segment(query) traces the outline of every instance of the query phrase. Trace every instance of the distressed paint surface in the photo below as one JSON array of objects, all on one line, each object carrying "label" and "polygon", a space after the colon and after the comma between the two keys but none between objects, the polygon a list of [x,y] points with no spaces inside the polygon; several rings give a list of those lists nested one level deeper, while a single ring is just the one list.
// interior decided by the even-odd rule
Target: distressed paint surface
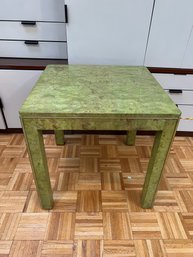
[{"label": "distressed paint surface", "polygon": [[50,65],[45,70],[34,88],[20,110],[20,115],[27,144],[33,172],[36,185],[41,204],[44,209],[51,209],[53,205],[53,201],[48,170],[41,131],[44,130],[55,130],[56,139],[56,143],[60,145],[64,143],[63,130],[120,130],[131,131],[127,139],[127,143],[131,145],[135,142],[135,131],[140,130],[153,130],[157,131],[144,185],[141,204],[143,208],[151,208],[154,200],[166,158],[172,142],[180,115],[180,111],[145,67],[102,66]]}]

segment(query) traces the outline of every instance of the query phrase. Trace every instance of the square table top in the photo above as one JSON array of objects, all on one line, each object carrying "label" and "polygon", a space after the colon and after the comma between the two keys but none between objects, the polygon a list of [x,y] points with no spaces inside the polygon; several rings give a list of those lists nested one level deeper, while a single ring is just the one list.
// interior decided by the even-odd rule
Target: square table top
[{"label": "square table top", "polygon": [[127,66],[89,65],[48,65],[42,74],[26,100],[20,110],[21,117],[109,117],[126,117],[141,118],[145,117],[150,118],[178,118],[181,113],[180,111],[148,70],[146,67]]}]

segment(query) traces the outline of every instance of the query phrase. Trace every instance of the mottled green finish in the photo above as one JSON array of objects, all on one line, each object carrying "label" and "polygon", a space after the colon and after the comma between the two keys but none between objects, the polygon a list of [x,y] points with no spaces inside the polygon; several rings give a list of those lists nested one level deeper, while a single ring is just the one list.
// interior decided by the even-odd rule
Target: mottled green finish
[{"label": "mottled green finish", "polygon": [[37,192],[41,203],[42,208],[47,209],[52,209],[53,207],[53,199],[51,186],[49,176],[46,158],[43,140],[42,133],[41,131],[35,129],[31,124],[29,120],[25,121],[22,121],[22,124],[25,137],[28,149],[30,159],[33,173],[34,180],[36,185]]},{"label": "mottled green finish", "polygon": [[126,144],[130,146],[135,145],[136,133],[138,131],[134,130],[130,130],[132,131],[128,131],[127,135]]},{"label": "mottled green finish", "polygon": [[37,189],[41,202],[43,208],[48,209],[52,208],[53,202],[48,170],[46,160],[41,131],[44,130],[55,130],[56,144],[64,144],[63,130],[122,130],[129,131],[127,142],[130,145],[134,144],[135,138],[135,131],[140,130],[158,130],[151,156],[142,196],[142,207],[149,208],[152,206],[155,195],[166,157],[175,132],[176,126],[180,116],[180,111],[145,67],[102,66],[51,65],[46,68],[32,91],[20,110],[20,115],[27,143]]},{"label": "mottled green finish", "polygon": [[161,178],[163,167],[164,169],[164,164],[170,149],[171,144],[177,128],[178,121],[168,121],[170,120],[166,121],[164,129],[161,131],[156,132],[156,135],[154,141],[154,145],[153,145],[151,157],[148,166],[148,168],[143,189],[141,201],[141,204],[143,208],[151,208],[153,205],[154,199],[158,188],[159,182]]},{"label": "mottled green finish", "polygon": [[178,117],[180,112],[173,102],[145,67],[106,66],[53,65],[49,65],[41,76],[31,93],[22,107],[20,111],[23,117],[46,116],[60,116],[64,117],[71,116],[88,116],[89,113],[92,117],[99,116],[111,118],[116,117],[145,116],[158,117],[156,116],[171,117]]},{"label": "mottled green finish", "polygon": [[65,141],[64,143],[64,131],[62,130],[55,130],[54,133],[55,131],[55,136],[56,144],[59,145],[64,145]]}]

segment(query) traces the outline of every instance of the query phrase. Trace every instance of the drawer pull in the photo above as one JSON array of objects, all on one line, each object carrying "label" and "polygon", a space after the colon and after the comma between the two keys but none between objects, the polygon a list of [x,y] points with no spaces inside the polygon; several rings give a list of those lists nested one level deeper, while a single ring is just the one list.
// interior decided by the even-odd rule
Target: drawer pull
[{"label": "drawer pull", "polygon": [[68,23],[68,9],[66,3],[64,6],[65,19],[65,23]]},{"label": "drawer pull", "polygon": [[38,45],[40,43],[38,41],[34,40],[26,40],[23,42],[27,45]]},{"label": "drawer pull", "polygon": [[21,21],[22,26],[23,25],[27,25],[34,26],[36,25],[36,21]]},{"label": "drawer pull", "polygon": [[177,94],[182,94],[184,92],[180,89],[169,89],[169,93],[174,94],[172,93]]}]

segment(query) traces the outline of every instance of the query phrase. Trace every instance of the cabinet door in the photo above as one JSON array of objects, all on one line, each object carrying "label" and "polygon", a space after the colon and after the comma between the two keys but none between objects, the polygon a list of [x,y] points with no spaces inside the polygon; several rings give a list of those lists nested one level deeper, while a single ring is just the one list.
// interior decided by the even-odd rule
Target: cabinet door
[{"label": "cabinet door", "polygon": [[129,65],[143,65],[144,56],[146,45],[149,26],[153,4],[153,0],[124,0],[120,1],[114,0],[65,0],[68,7],[68,14],[69,22],[67,26],[68,54],[69,63],[74,64],[106,64]]},{"label": "cabinet door", "polygon": [[4,106],[4,111],[6,119],[8,126],[8,128],[20,128],[21,126],[19,118],[19,110],[22,104],[28,95],[34,85],[38,79],[42,71],[32,71],[12,70],[0,70],[0,95],[2,99]]},{"label": "cabinet door", "polygon": [[182,66],[183,60],[191,31],[193,22],[193,17],[192,13],[193,7],[193,0],[183,0],[185,1],[177,0],[156,0],[155,5],[149,39],[148,44],[146,57],[145,62],[145,66],[160,67],[168,67],[181,68]]},{"label": "cabinet door", "polygon": [[[191,34],[188,41],[186,49],[182,63],[181,69],[182,68],[189,68],[193,69],[193,21],[192,24]],[[193,89],[193,86],[192,87]]]},{"label": "cabinet door", "polygon": [[64,7],[64,0],[35,0],[31,1],[23,0],[1,0],[0,3],[1,4],[0,9],[0,14],[1,20],[25,20],[46,21],[59,21],[64,22],[65,20]]}]

